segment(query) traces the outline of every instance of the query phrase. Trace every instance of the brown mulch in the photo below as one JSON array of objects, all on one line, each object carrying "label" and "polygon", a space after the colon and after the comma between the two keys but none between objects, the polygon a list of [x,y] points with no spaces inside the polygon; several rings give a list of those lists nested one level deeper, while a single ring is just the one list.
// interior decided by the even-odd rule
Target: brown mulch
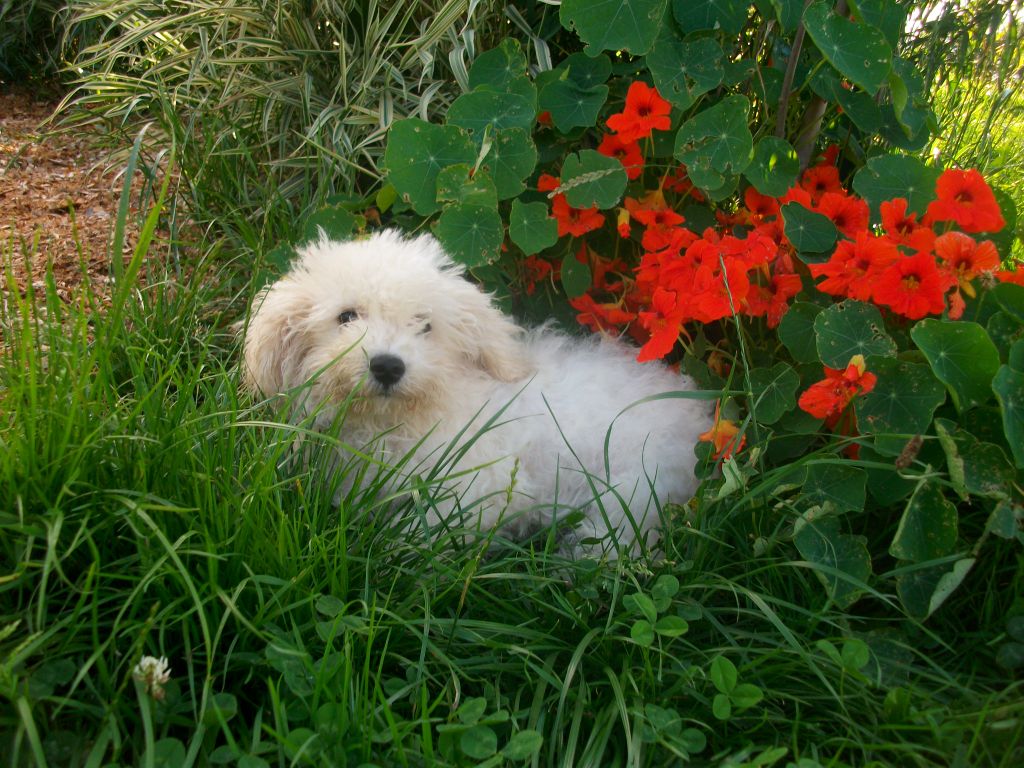
[{"label": "brown mulch", "polygon": [[[123,180],[109,150],[100,146],[98,129],[54,132],[44,122],[53,114],[58,102],[40,99],[29,90],[0,85],[0,260],[13,255],[13,271],[18,290],[23,292],[29,282],[41,289],[47,268],[51,264],[58,295],[67,302],[83,281],[83,264],[91,284],[102,293],[110,275],[110,248]],[[136,195],[124,240],[124,257],[129,258],[138,236],[138,216],[134,214]]]}]

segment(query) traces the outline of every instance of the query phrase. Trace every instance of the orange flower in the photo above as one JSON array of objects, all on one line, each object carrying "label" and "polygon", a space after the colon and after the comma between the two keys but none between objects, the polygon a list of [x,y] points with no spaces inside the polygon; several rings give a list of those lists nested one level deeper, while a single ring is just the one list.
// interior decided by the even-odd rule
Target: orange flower
[{"label": "orange flower", "polygon": [[882,271],[874,281],[872,295],[874,302],[910,319],[915,320],[930,314],[940,314],[945,307],[944,294],[946,286],[933,257],[927,253],[919,253],[912,256],[901,258]]},{"label": "orange flower", "polygon": [[623,141],[620,135],[613,134],[606,134],[597,148],[598,152],[609,157],[616,157],[623,166],[628,179],[634,180],[642,174],[644,163],[644,159],[637,141]]},{"label": "orange flower", "polygon": [[560,186],[560,179],[549,174],[544,173],[539,176],[537,182],[537,190],[540,192],[552,192]]},{"label": "orange flower", "polygon": [[636,358],[640,362],[664,358],[673,348],[682,330],[682,325],[687,312],[680,304],[676,292],[659,287],[654,289],[651,301],[651,311],[639,313],[639,323],[651,334]]},{"label": "orange flower", "polygon": [[712,442],[715,452],[713,459],[717,460],[730,457],[742,450],[746,441],[745,435],[741,434],[739,428],[733,421],[720,418],[720,406],[716,405],[715,421],[712,428],[700,435],[698,439],[703,442]]},{"label": "orange flower", "polygon": [[824,419],[830,428],[837,423],[842,413],[857,395],[870,393],[877,382],[877,376],[866,371],[866,364],[863,355],[854,355],[845,370],[840,370],[824,367],[825,379],[810,386],[800,397],[798,403],[800,408],[814,417]]},{"label": "orange flower", "polygon": [[966,232],[996,232],[1004,227],[1005,223],[993,193],[980,173],[975,168],[964,171],[950,169],[943,172],[937,180],[936,187],[937,199],[928,206],[927,218],[932,221],[954,221]]},{"label": "orange flower", "polygon": [[747,188],[744,194],[744,201],[746,208],[750,211],[752,221],[759,221],[768,216],[778,216],[780,209],[779,203],[777,199],[769,196],[760,194],[753,186]]},{"label": "orange flower", "polygon": [[997,280],[1001,282],[1007,282],[1019,285],[1024,286],[1024,266],[1017,266],[1016,270],[1002,270],[996,273]]},{"label": "orange flower", "polygon": [[596,207],[581,209],[570,206],[563,194],[556,194],[552,201],[552,216],[557,221],[559,237],[569,234],[575,236],[580,236],[601,227],[604,223],[605,219]]},{"label": "orange flower", "polygon": [[594,332],[600,332],[630,322],[636,318],[635,314],[621,309],[617,304],[609,303],[599,303],[591,296],[586,293],[569,301],[570,305],[578,311],[577,319],[579,323],[588,327]]},{"label": "orange flower", "polygon": [[816,211],[830,218],[838,230],[848,237],[852,238],[856,237],[857,233],[868,228],[870,220],[870,213],[868,204],[863,199],[836,192],[825,192],[819,199]]},{"label": "orange flower", "polygon": [[812,200],[816,203],[822,195],[829,192],[834,193],[842,192],[838,169],[834,165],[828,164],[822,164],[808,168],[800,179],[800,187],[807,192]]},{"label": "orange flower", "polygon": [[863,301],[871,300],[872,286],[875,276],[899,258],[900,254],[895,245],[885,239],[875,237],[865,230],[857,233],[855,242],[840,241],[829,261],[823,264],[812,264],[808,266],[814,278],[823,277],[827,278],[816,286],[820,291],[834,295],[845,296]]},{"label": "orange flower", "polygon": [[671,126],[669,115],[671,108],[670,103],[661,97],[655,88],[650,87],[641,81],[635,81],[630,87],[627,93],[624,111],[613,115],[607,120],[608,127],[617,134],[621,141],[629,142],[648,137],[653,129],[668,130]]},{"label": "orange flower", "polygon": [[789,307],[788,300],[797,294],[802,289],[802,282],[799,275],[788,273],[779,273],[772,276],[768,286],[752,284],[746,298],[745,314],[753,317],[766,316],[768,328],[776,328]]},{"label": "orange flower", "polygon": [[631,234],[630,221],[631,219],[629,211],[625,208],[619,208],[616,221],[618,234],[623,238],[629,238]]},{"label": "orange flower", "polygon": [[536,284],[545,280],[553,272],[553,267],[551,263],[534,255],[530,255],[522,262],[523,266],[524,278],[526,285],[525,289],[527,295],[533,295],[536,288]]},{"label": "orange flower", "polygon": [[624,205],[634,219],[645,226],[645,230],[642,241],[643,248],[648,251],[657,251],[668,247],[673,241],[672,231],[685,220],[683,216],[672,210],[667,204],[661,189],[657,189],[645,195],[640,201],[630,197],[625,198]]},{"label": "orange flower", "polygon": [[993,243],[989,240],[979,244],[971,236],[955,231],[951,231],[935,239],[934,248],[940,260],[939,267],[947,285],[955,288],[949,297],[949,317],[954,320],[961,318],[965,308],[965,300],[960,292],[974,299],[976,294],[971,281],[984,273],[994,272],[1000,265],[998,253]]}]

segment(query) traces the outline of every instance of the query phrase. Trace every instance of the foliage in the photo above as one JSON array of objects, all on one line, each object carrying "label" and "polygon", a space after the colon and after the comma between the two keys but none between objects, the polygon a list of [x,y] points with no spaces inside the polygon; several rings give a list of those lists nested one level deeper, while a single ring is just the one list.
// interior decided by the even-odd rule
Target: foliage
[{"label": "foliage", "polygon": [[0,5],[0,79],[13,82],[31,78],[43,78],[54,75],[60,67],[60,59],[58,55],[62,13],[64,4],[63,0],[1,0]]}]

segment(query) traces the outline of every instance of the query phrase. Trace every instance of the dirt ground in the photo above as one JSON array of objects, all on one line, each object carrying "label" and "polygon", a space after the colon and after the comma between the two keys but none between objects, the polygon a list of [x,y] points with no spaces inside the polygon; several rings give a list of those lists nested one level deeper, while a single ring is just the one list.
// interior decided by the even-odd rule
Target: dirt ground
[{"label": "dirt ground", "polygon": [[[23,292],[28,281],[41,288],[48,264],[52,267],[58,294],[67,301],[83,280],[83,267],[99,293],[110,278],[110,247],[123,181],[120,165],[112,162],[109,150],[101,148],[95,131],[52,132],[44,123],[58,105],[56,101],[40,99],[28,90],[0,84],[0,259],[13,254],[13,271],[18,290]],[[138,236],[137,216],[132,215],[125,236],[125,256],[129,258]],[[4,294],[11,289],[4,280]]]}]

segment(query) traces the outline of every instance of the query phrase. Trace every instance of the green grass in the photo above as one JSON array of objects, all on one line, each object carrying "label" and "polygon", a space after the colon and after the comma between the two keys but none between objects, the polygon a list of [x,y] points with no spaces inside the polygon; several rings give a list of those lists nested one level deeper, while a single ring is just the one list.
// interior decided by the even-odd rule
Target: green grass
[{"label": "green grass", "polygon": [[[276,410],[239,392],[238,342],[231,327],[262,278],[209,248],[185,276],[159,266],[174,261],[149,239],[159,218],[153,209],[133,260],[113,284],[111,305],[102,311],[89,290],[72,306],[61,303],[52,285],[23,297],[8,289],[0,364],[0,592],[0,747],[8,765],[534,765],[541,766],[676,765],[689,754],[698,765],[1019,765],[1024,729],[1023,686],[994,664],[1007,612],[1024,588],[1018,547],[1007,541],[988,551],[991,562],[924,627],[903,616],[893,595],[874,591],[846,611],[827,603],[814,566],[799,559],[790,540],[794,511],[760,504],[753,492],[730,505],[704,502],[671,524],[664,562],[565,563],[544,534],[527,543],[488,542],[456,529],[430,544],[402,532],[401,520],[416,519],[432,499],[422,486],[394,508],[363,461],[344,465],[362,479],[337,508],[330,502],[340,478],[325,468],[335,438],[306,433],[310,461],[292,461],[292,444],[302,430],[279,423]],[[167,656],[172,675],[159,701],[133,680],[132,669],[143,655]],[[860,533],[877,537],[888,522],[865,518]],[[23,257],[12,243],[6,259]]]}]

